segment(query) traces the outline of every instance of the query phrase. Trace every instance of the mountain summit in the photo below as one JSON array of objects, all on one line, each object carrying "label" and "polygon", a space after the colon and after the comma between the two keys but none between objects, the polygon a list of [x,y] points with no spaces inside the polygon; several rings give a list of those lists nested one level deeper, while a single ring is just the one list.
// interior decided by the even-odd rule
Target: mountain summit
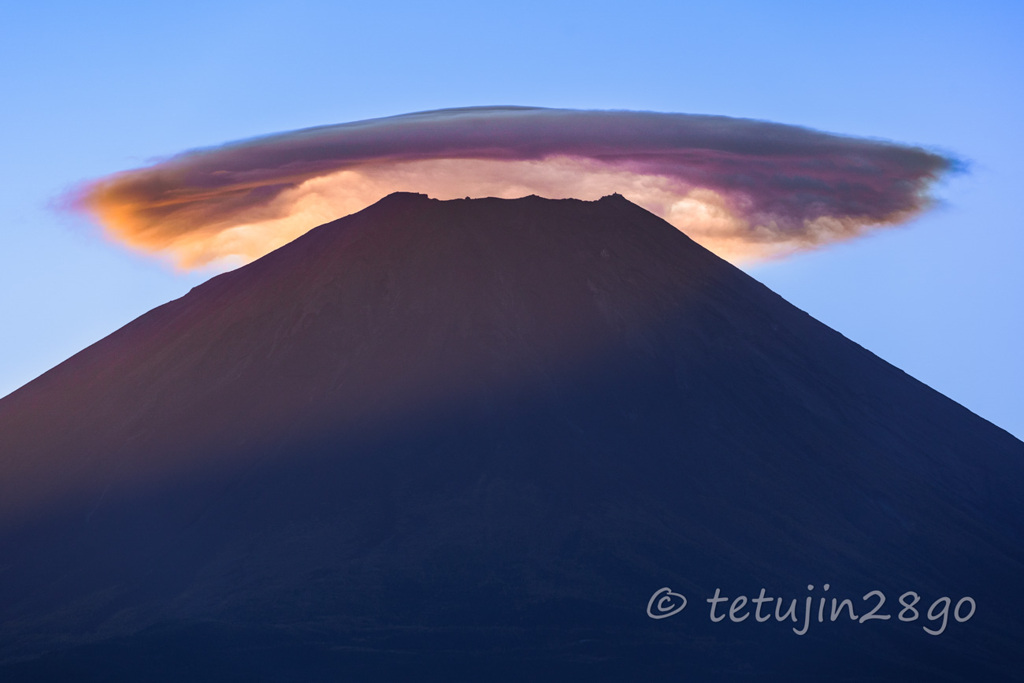
[{"label": "mountain summit", "polygon": [[440,201],[402,192],[311,232],[246,267],[221,275],[139,318],[0,401],[0,679],[97,681],[530,680],[1008,680],[1024,671],[1020,611],[1024,604],[1024,444],[821,324],[648,212],[615,195],[593,202],[531,198]]}]

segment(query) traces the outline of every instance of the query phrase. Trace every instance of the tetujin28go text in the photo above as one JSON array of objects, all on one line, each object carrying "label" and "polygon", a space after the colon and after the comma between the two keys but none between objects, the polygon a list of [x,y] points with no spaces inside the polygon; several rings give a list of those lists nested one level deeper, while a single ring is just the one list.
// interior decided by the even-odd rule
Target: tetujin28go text
[{"label": "tetujin28go text", "polygon": [[[722,595],[721,588],[716,588],[713,596],[708,598],[710,620],[715,623],[726,621],[739,623],[751,618],[760,623],[771,621],[793,623],[792,630],[797,635],[807,634],[812,622],[822,623],[843,620],[861,623],[877,620],[887,621],[893,618],[893,612],[886,607],[887,599],[883,591],[873,590],[865,594],[857,605],[851,598],[838,598],[825,595],[830,589],[830,583],[822,586],[822,595],[805,597],[801,607],[799,598],[792,598],[787,602],[784,598],[768,596],[765,588],[761,588],[757,597],[751,598],[741,595],[732,598]],[[937,636],[945,632],[952,616],[954,622],[963,623],[974,617],[976,606],[974,599],[968,596],[960,597],[954,605],[952,598],[944,596],[933,600],[922,616],[922,597],[915,591],[906,591],[898,597],[898,608],[894,617],[901,622],[924,621],[921,628],[930,635]],[[686,597],[664,586],[653,593],[648,603],[647,614],[651,619],[663,619],[680,613],[687,605]],[[808,592],[814,592],[814,584],[808,584]]]}]

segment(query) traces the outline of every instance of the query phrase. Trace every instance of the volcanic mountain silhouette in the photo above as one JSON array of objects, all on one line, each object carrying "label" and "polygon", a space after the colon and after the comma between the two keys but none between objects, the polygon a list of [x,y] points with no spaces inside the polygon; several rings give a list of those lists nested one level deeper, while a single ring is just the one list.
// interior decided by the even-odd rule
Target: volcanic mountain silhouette
[{"label": "volcanic mountain silhouette", "polygon": [[[440,201],[397,193],[354,215],[324,225],[246,267],[221,275],[141,317],[0,401],[0,680],[150,681],[861,680],[996,681],[1023,675],[1024,444],[814,320],[661,220],[615,194],[595,202],[537,198]],[[710,619],[711,596],[756,598],[761,588],[787,605],[795,599],[799,620],[757,619],[751,601],[720,621]],[[687,597],[686,609],[668,619],[650,619],[649,600],[662,586]],[[817,618],[820,597],[850,599],[858,621],[846,616]],[[909,590],[921,596],[911,612],[897,602]],[[888,619],[866,619],[881,595]]]}]

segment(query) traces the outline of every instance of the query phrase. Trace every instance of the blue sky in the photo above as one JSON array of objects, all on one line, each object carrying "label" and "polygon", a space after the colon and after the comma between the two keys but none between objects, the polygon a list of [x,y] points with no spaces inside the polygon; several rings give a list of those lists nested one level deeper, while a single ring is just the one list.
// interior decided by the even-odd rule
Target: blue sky
[{"label": "blue sky", "polygon": [[82,217],[55,209],[55,199],[75,184],[189,149],[284,130],[447,107],[501,104],[702,113],[762,119],[946,150],[968,161],[971,169],[936,188],[943,205],[903,228],[750,269],[750,273],[820,320],[1019,437],[1024,436],[1024,363],[1019,350],[1024,333],[1024,233],[1017,198],[1024,180],[1021,124],[1024,119],[1024,4],[1006,2],[815,3],[811,2],[609,3],[522,2],[498,5],[465,2],[352,4],[302,1],[285,3],[25,3],[5,9],[0,24],[0,79],[5,106],[0,109],[0,321],[0,396],[17,387],[147,310],[187,291],[209,274],[179,274],[164,263],[112,243]]}]

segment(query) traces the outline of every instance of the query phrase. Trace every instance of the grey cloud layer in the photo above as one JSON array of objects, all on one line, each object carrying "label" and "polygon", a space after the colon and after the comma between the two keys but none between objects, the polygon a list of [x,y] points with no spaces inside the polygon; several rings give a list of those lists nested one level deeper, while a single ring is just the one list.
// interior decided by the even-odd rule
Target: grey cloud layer
[{"label": "grey cloud layer", "polygon": [[276,217],[288,208],[274,199],[309,180],[345,170],[424,160],[455,159],[527,161],[569,156],[599,167],[659,178],[677,186],[681,196],[696,187],[717,193],[735,220],[732,238],[754,242],[821,242],[822,218],[841,239],[868,226],[899,222],[928,207],[927,189],[932,182],[958,165],[954,160],[920,148],[834,135],[786,125],[725,117],[626,111],[584,111],[513,107],[491,107],[434,111],[295,131],[184,153],[152,166],[117,174],[85,186],[78,201],[125,241],[158,250],[180,236],[212,234],[239,224]]}]

